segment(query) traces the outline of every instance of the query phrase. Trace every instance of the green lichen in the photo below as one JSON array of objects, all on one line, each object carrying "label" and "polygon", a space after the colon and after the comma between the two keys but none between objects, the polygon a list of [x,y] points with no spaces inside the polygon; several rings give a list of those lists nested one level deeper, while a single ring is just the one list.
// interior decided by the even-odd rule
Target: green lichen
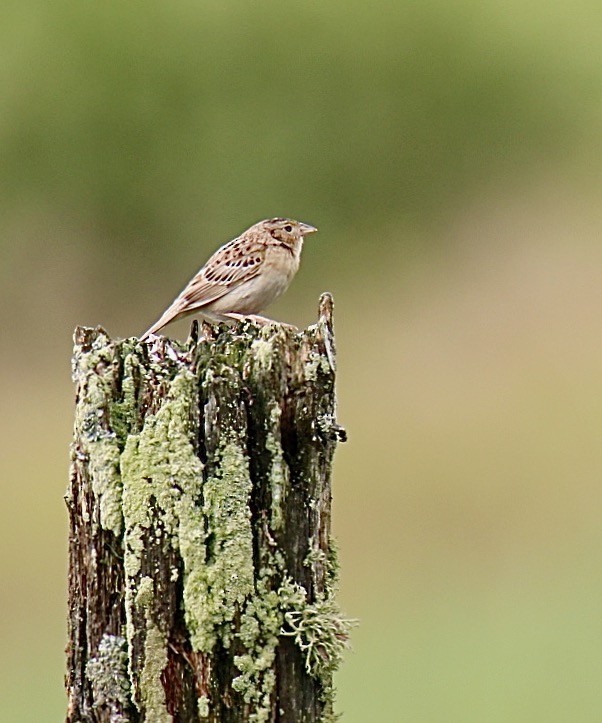
[{"label": "green lichen", "polygon": [[128,352],[124,356],[121,389],[122,395],[120,400],[111,402],[109,409],[110,424],[122,448],[129,434],[136,431],[137,417],[136,390],[135,376],[139,373],[140,362],[134,353]]},{"label": "green lichen", "polygon": [[[140,699],[146,710],[148,720],[171,720],[165,707],[165,696],[160,676],[167,663],[167,641],[165,635],[151,618],[149,611],[153,609],[154,583],[150,577],[138,578],[144,546],[145,535],[158,518],[162,523],[168,543],[178,547],[179,531],[194,525],[202,531],[201,518],[197,503],[202,483],[202,464],[196,455],[192,442],[194,435],[194,425],[191,421],[193,408],[196,403],[196,378],[190,371],[182,369],[173,379],[169,392],[157,414],[148,416],[140,433],[128,437],[121,458],[121,468],[123,483],[123,509],[125,525],[124,542],[124,567],[126,575],[126,628],[130,649],[136,633],[133,621],[135,611],[144,611],[146,622],[144,645],[144,663],[140,678]],[[188,549],[188,554],[183,555],[185,574],[190,573],[191,557]],[[202,538],[199,542],[200,554],[204,558]]]},{"label": "green lichen", "polygon": [[93,491],[99,501],[100,523],[103,529],[112,531],[118,537],[121,533],[123,523],[121,505],[121,494],[122,490],[119,472],[119,450],[114,440],[106,439],[97,441],[89,455],[89,468],[91,475]]},{"label": "green lichen", "polygon": [[137,609],[143,612],[145,621],[144,638],[144,661],[139,680],[139,690],[140,700],[145,712],[145,720],[161,723],[171,723],[172,717],[167,713],[165,693],[161,680],[161,676],[168,662],[167,637],[153,621],[151,613],[153,607],[155,591],[153,579],[144,575],[140,580],[134,598]]},{"label": "green lichen", "polygon": [[328,560],[328,556],[324,551],[319,548],[315,547],[315,545],[312,538],[310,542],[310,548],[303,562],[304,566],[311,568],[317,565],[326,565]]},{"label": "green lichen", "polygon": [[313,535],[309,541],[309,550],[303,562],[304,566],[310,569],[315,584],[319,587],[323,585],[325,589],[325,593],[327,597],[333,598],[338,590],[339,567],[338,558],[338,549],[336,541],[333,537],[329,538],[329,543],[327,551],[322,550],[319,546],[319,542]]},{"label": "green lichen", "polygon": [[[352,621],[344,619],[334,601],[337,576],[336,549],[332,542],[327,554],[311,541],[304,564],[312,570],[312,579],[326,585],[325,592],[309,604],[305,589],[288,578],[283,557],[276,547],[263,554],[260,570],[254,571],[250,503],[252,487],[247,449],[238,434],[224,431],[209,476],[203,481],[203,465],[197,455],[199,378],[189,368],[151,360],[151,368],[166,392],[156,413],[147,415],[140,429],[136,381],[141,363],[134,347],[122,346],[124,357],[120,400],[112,401],[113,370],[106,370],[114,355],[105,336],[78,370],[87,379],[85,404],[76,423],[90,461],[94,492],[99,496],[101,525],[118,533],[124,528],[127,636],[130,647],[135,634],[142,635],[144,655],[138,693],[148,720],[169,721],[161,677],[167,663],[167,636],[150,614],[156,607],[155,595],[160,594],[150,576],[139,576],[147,533],[160,525],[162,543],[171,546],[182,558],[183,610],[193,650],[209,654],[217,643],[227,649],[235,641],[245,649],[233,661],[239,673],[231,683],[251,710],[250,721],[261,723],[271,720],[275,685],[274,662],[281,635],[290,636],[302,654],[307,673],[318,680],[324,708],[323,722],[334,721],[332,676],[348,643]],[[267,473],[271,496],[269,529],[281,530],[290,482],[279,433],[282,407],[275,401],[268,403],[265,444],[270,461]],[[251,344],[253,363],[260,374],[272,372],[275,351],[274,334],[263,329]],[[306,380],[316,381],[321,373],[332,371],[327,357],[311,349],[302,369]],[[222,350],[231,366],[245,361],[238,344]],[[197,700],[199,717],[208,718],[211,712],[210,700],[205,694]],[[133,621],[143,613],[144,629],[135,633]],[[180,573],[176,566],[170,573],[174,582]],[[309,498],[308,507],[313,510],[319,502]]]},{"label": "green lichen", "polygon": [[278,590],[271,590],[268,582],[276,567],[282,569],[281,565],[272,561],[272,566],[258,582],[257,593],[248,600],[243,612],[237,637],[246,649],[245,654],[234,656],[234,663],[240,673],[232,682],[233,688],[240,693],[253,712],[249,720],[253,723],[263,723],[271,719],[272,703],[275,681],[273,667],[280,636],[291,636],[303,655],[306,671],[320,681],[321,698],[325,705],[323,723],[337,719],[333,712],[334,692],[332,677],[340,662],[343,652],[349,645],[349,632],[356,622],[342,617],[334,599],[322,596],[313,604],[308,603],[305,589],[285,576]]},{"label": "green lichen", "polygon": [[154,582],[152,578],[148,576],[142,576],[139,581],[138,588],[135,595],[135,599],[137,606],[148,609],[152,605],[154,594]]},{"label": "green lichen", "polygon": [[322,372],[324,374],[331,374],[331,367],[328,358],[314,349],[310,349],[307,360],[305,361],[304,368],[304,375],[306,380],[314,382],[318,379],[318,372]]},{"label": "green lichen", "polygon": [[125,539],[125,569],[128,577],[134,577],[139,571],[144,534],[153,524],[156,518],[160,519],[167,536],[177,547],[181,530],[192,524],[202,528],[202,521],[198,507],[202,484],[202,464],[196,455],[192,441],[195,431],[192,421],[192,413],[196,400],[196,378],[189,370],[181,369],[174,378],[168,393],[157,413],[146,418],[141,433],[128,437],[121,459],[121,467],[123,482],[123,509],[126,526]]},{"label": "green lichen", "polygon": [[129,719],[125,713],[130,704],[130,696],[131,692],[127,669],[128,659],[126,641],[123,637],[104,634],[98,646],[97,655],[89,660],[86,666],[86,674],[91,684],[95,706],[106,706],[110,710],[110,723],[125,723]]},{"label": "green lichen", "polygon": [[311,604],[304,603],[296,609],[289,610],[284,614],[285,626],[281,632],[285,635],[292,636],[296,644],[304,655],[306,672],[326,682],[331,679],[342,658],[343,651],[349,647],[349,634],[356,621],[341,617],[340,609],[332,598],[321,597]]},{"label": "green lichen", "polygon": [[173,547],[179,551],[184,564],[183,595],[185,616],[193,649],[209,653],[219,638],[226,647],[229,643],[230,625],[239,607],[253,590],[252,536],[248,503],[251,485],[247,458],[239,443],[232,439],[222,444],[216,463],[216,472],[203,483],[201,462],[196,455],[192,442],[195,432],[192,416],[196,406],[196,378],[189,370],[181,369],[172,382],[169,392],[157,413],[147,417],[141,432],[128,438],[121,460],[124,489],[123,506],[126,525],[124,567],[130,580],[139,573],[145,532],[158,516]]},{"label": "green lichen", "polygon": [[252,713],[250,717],[251,723],[263,723],[271,719],[271,700],[275,683],[275,679],[273,667],[281,629],[284,619],[284,610],[290,606],[290,597],[298,594],[294,587],[287,581],[278,591],[269,589],[268,576],[259,578],[257,592],[248,602],[241,617],[241,623],[237,636],[246,649],[246,653],[234,657],[234,663],[240,673],[232,682],[233,688],[241,693],[245,702],[251,705]]},{"label": "green lichen", "polygon": [[268,371],[272,368],[274,348],[271,341],[263,338],[254,339],[251,345],[251,352],[261,369]]},{"label": "green lichen", "polygon": [[320,723],[331,723],[339,718],[334,712],[334,703],[335,691],[333,681],[333,675],[340,663],[344,652],[349,646],[350,630],[357,625],[357,620],[344,618],[334,599],[338,586],[338,571],[337,547],[334,539],[330,538],[327,553],[315,546],[313,537],[310,541],[310,549],[304,561],[304,565],[312,569],[312,576],[315,580],[315,568],[323,568],[325,574],[324,581],[324,592],[318,595],[313,603],[308,602],[306,592],[303,587],[288,581],[281,593],[283,611],[283,624],[279,634],[292,637],[303,655],[306,672],[320,681],[320,697],[324,704],[324,711]]},{"label": "green lichen", "polygon": [[350,631],[358,621],[342,617],[340,610],[333,597],[328,597],[328,591],[323,595],[319,596],[315,602],[310,604],[304,599],[301,603],[298,597],[292,600],[291,608],[284,615],[284,625],[280,631],[282,635],[291,636],[304,657],[305,668],[308,674],[320,681],[320,697],[325,706],[321,719],[321,723],[331,723],[339,718],[334,712],[335,689],[333,682],[333,674],[338,668],[344,652],[349,646]]},{"label": "green lichen", "polygon": [[173,717],[167,712],[165,693],[161,680],[161,676],[168,662],[167,641],[165,634],[147,618],[145,643],[144,648],[144,664],[140,679],[140,696],[145,712],[145,720],[155,723],[172,723]]},{"label": "green lichen", "polygon": [[[119,536],[123,528],[121,505],[122,486],[119,470],[119,445],[115,434],[111,427],[108,410],[113,391],[113,358],[114,352],[107,334],[99,333],[92,343],[90,350],[84,351],[76,345],[74,356],[73,377],[77,384],[79,397],[75,417],[75,437],[79,440],[80,448],[77,452],[82,453],[88,458],[88,469],[94,494],[98,500],[101,527]],[[87,509],[84,514],[90,515]]]},{"label": "green lichen", "polygon": [[222,444],[216,459],[216,473],[207,479],[203,488],[203,513],[206,525],[207,559],[194,567],[184,581],[184,603],[193,649],[205,652],[211,651],[219,637],[225,647],[229,647],[231,634],[231,622],[246,599],[254,591],[254,577],[251,527],[249,501],[252,485],[249,472],[248,459],[239,442],[232,438]]},{"label": "green lichen", "polygon": [[329,540],[328,549],[326,557],[327,590],[329,595],[333,596],[338,590],[339,573],[340,571],[338,542],[334,537],[330,537]]},{"label": "green lichen", "polygon": [[[270,521],[272,530],[278,530],[282,528],[283,522],[283,507],[288,489],[289,481],[289,471],[284,459],[279,430],[282,411],[277,401],[271,401],[266,412],[266,433],[265,448],[270,460],[269,479],[271,499]],[[275,357],[279,352],[275,343],[278,338],[282,338],[283,330],[281,329],[274,335],[274,330],[269,327],[263,327],[260,332],[261,336],[253,340],[251,344],[251,355],[254,362],[255,372],[261,385],[265,373],[272,370]]]},{"label": "green lichen", "polygon": [[123,510],[125,522],[124,547],[124,566],[128,583],[126,590],[126,613],[131,623],[133,599],[133,583],[140,570],[146,532],[159,518],[169,542],[180,552],[184,563],[185,585],[187,578],[195,575],[196,566],[204,565],[205,555],[202,512],[199,506],[202,483],[202,464],[196,455],[192,440],[195,434],[192,411],[196,409],[196,378],[189,370],[181,369],[174,378],[167,395],[157,413],[147,417],[139,434],[129,436],[121,457],[121,468],[123,483]]}]

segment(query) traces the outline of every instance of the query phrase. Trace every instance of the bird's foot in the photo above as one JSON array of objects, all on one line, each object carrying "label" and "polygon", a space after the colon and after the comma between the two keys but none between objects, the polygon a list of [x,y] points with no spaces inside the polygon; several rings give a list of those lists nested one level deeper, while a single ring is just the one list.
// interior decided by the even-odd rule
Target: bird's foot
[{"label": "bird's foot", "polygon": [[287,329],[296,331],[299,330],[295,326],[281,322],[258,315],[245,315],[232,312],[224,315],[236,321],[248,321],[259,326],[264,326],[272,324],[279,325]]}]

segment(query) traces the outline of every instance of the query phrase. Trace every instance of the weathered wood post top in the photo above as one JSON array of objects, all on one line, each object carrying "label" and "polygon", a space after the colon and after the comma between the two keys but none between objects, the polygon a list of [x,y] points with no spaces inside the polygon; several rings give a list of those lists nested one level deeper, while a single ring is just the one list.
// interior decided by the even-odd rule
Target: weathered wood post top
[{"label": "weathered wood post top", "polygon": [[103,329],[76,329],[73,372],[77,390],[70,484],[67,494],[70,526],[69,600],[67,689],[69,722],[269,722],[297,723],[334,720],[332,678],[348,639],[350,621],[342,618],[334,598],[337,578],[336,552],[331,537],[331,466],[335,445],[345,437],[336,420],[335,353],[330,294],[321,296],[318,323],[301,332],[277,324],[261,327],[245,322],[233,327],[205,328],[207,338],[182,344],[165,338],[111,340]]}]

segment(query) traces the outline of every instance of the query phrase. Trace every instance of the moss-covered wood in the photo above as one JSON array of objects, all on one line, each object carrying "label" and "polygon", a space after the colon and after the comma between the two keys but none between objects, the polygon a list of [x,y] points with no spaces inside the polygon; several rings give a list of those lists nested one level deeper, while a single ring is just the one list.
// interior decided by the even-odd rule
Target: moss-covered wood
[{"label": "moss-covered wood", "polygon": [[113,342],[101,328],[75,330],[74,373],[77,393],[70,487],[67,496],[70,521],[68,683],[68,721],[230,722],[261,721],[297,723],[332,719],[332,677],[347,641],[349,622],[341,618],[333,596],[336,584],[336,557],[330,534],[332,455],[344,434],[335,417],[335,358],[330,295],[321,297],[318,323],[299,334],[276,324],[262,328],[245,323],[233,328],[204,329],[208,339],[184,345],[165,339],[143,344],[134,338]]}]

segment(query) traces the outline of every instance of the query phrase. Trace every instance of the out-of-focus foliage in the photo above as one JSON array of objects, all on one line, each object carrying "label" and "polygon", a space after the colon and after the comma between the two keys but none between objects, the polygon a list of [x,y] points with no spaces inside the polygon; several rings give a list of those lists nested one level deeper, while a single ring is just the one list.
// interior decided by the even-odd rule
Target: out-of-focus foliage
[{"label": "out-of-focus foliage", "polygon": [[[594,670],[602,666],[600,489],[602,457],[598,451],[602,302],[599,120],[602,109],[602,28],[595,3],[443,2],[230,1],[116,2],[5,0],[0,25],[0,365],[2,505],[0,717],[17,723],[61,719],[67,521],[62,504],[73,399],[67,371],[73,325],[103,323],[114,336],[140,333],[218,245],[265,215],[286,214],[314,223],[321,233],[307,242],[301,272],[273,315],[299,325],[312,322],[318,292],[331,289],[337,302],[340,415],[351,436],[336,458],[335,525],[341,545],[343,606],[362,622],[339,677],[342,720],[422,723],[599,722],[602,712]],[[167,331],[184,336],[185,322]]]},{"label": "out-of-focus foliage", "polygon": [[[25,213],[48,214],[49,223],[75,223],[93,248],[98,235],[106,242],[96,256],[111,259],[107,246],[121,247],[124,258],[156,261],[189,244],[203,230],[208,238],[217,238],[277,209],[296,214],[311,213],[331,228],[379,228],[386,224],[446,217],[450,207],[468,188],[517,171],[521,163],[561,158],[600,108],[600,90],[594,93],[601,48],[579,48],[589,28],[577,9],[536,4],[545,18],[518,3],[439,2],[383,3],[288,2],[232,0],[224,3],[162,2],[134,3],[25,0],[8,4],[0,32],[2,103],[0,126],[2,202],[4,225]],[[3,233],[3,248],[16,239]]]}]

